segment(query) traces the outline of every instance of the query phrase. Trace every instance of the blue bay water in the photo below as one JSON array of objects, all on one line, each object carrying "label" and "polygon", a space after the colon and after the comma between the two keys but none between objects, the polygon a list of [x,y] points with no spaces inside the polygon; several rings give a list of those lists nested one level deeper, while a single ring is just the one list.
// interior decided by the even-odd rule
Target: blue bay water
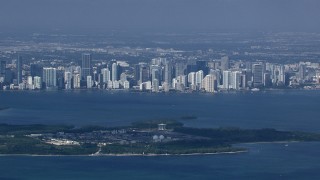
[{"label": "blue bay water", "polygon": [[[182,121],[188,126],[197,127],[224,127],[229,126],[247,128],[275,128],[281,130],[299,130],[313,132],[320,132],[320,91],[307,91],[292,90],[288,91],[275,91],[252,93],[230,93],[213,95],[203,94],[160,94],[95,91],[22,92],[18,91],[10,92],[0,92],[0,107],[10,107],[0,112],[0,123],[23,124],[31,124],[35,123],[46,124],[100,125],[112,126],[127,125],[135,121],[155,119],[178,119],[182,116],[194,115],[198,119]],[[150,179],[284,179],[315,179],[320,176],[320,157],[318,153],[320,149],[320,143],[290,143],[288,147],[283,144],[271,144],[241,145],[249,148],[249,152],[241,154],[230,154],[206,156],[176,156],[154,157],[24,157],[20,156],[6,157],[0,157],[0,179]]]}]

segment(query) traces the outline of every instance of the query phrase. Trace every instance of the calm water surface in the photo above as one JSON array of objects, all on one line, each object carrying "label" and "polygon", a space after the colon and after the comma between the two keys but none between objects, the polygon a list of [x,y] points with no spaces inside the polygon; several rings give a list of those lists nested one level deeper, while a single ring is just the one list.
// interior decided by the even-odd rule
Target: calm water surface
[{"label": "calm water surface", "polygon": [[[71,124],[80,126],[92,124],[109,126],[128,125],[132,122],[136,121],[154,119],[178,119],[182,116],[190,115],[197,116],[197,120],[187,120],[183,121],[187,126],[200,127],[214,127],[227,126],[247,128],[274,128],[282,130],[298,130],[320,132],[320,91],[278,91],[251,93],[233,93],[213,95],[199,94],[183,94],[113,93],[101,91],[43,92],[0,92],[0,107],[10,107],[0,112],[0,123],[23,124],[41,123],[46,124]],[[317,179],[320,175],[320,143],[290,143],[288,147],[283,144],[273,144],[241,145],[249,148],[249,152],[241,154],[230,154],[206,156],[176,156],[154,157],[22,157],[18,156],[12,157],[0,157],[0,179],[150,179],[283,179]]]}]

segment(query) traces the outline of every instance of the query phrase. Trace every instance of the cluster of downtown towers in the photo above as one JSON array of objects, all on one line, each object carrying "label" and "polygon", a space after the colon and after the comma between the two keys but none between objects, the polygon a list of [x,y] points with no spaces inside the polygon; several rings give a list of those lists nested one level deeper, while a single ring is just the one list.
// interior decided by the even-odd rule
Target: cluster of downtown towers
[{"label": "cluster of downtown towers", "polygon": [[319,81],[319,74],[312,76],[307,76],[307,67],[312,68],[309,63],[302,63],[296,64],[296,68],[289,65],[280,65],[269,63],[263,61],[255,62],[236,62],[231,65],[226,55],[215,61],[196,61],[192,63],[178,62],[164,58],[155,58],[148,62],[139,63],[131,66],[123,61],[112,60],[98,65],[92,65],[92,55],[88,53],[82,54],[81,64],[68,67],[43,67],[38,64],[32,63],[26,66],[28,70],[24,70],[23,61],[19,55],[15,62],[15,66],[13,70],[7,67],[6,61],[0,61],[0,83],[1,89],[27,89],[31,90],[38,89],[89,89],[93,88],[106,89],[130,89],[134,90],[158,92],[163,91],[167,92],[170,91],[200,91],[212,93],[221,90],[239,90],[264,87],[285,86],[304,83],[306,81]]}]

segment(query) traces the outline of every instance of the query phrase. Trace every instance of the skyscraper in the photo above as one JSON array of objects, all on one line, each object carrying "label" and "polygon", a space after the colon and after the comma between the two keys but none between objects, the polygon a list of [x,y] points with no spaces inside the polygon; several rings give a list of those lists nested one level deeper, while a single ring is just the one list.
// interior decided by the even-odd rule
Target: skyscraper
[{"label": "skyscraper", "polygon": [[73,79],[73,87],[76,89],[80,88],[80,81],[81,79],[79,74],[74,74]]},{"label": "skyscraper", "polygon": [[92,76],[87,76],[86,80],[87,84],[87,88],[89,88],[89,89],[93,87],[93,83]]},{"label": "skyscraper", "polygon": [[197,72],[196,73],[196,86],[200,89],[202,86],[202,81],[204,77],[204,74],[202,70],[201,70]]},{"label": "skyscraper", "polygon": [[222,73],[223,77],[223,81],[222,85],[223,89],[229,89],[229,86],[231,82],[231,71],[223,71],[223,75]]},{"label": "skyscraper", "polygon": [[263,85],[263,73],[264,75],[263,64],[261,63],[256,63],[258,64],[253,64],[252,68],[253,78],[253,85],[254,87],[258,87],[262,85]]},{"label": "skyscraper", "polygon": [[37,89],[41,89],[42,87],[41,77],[37,76],[35,76],[34,79],[34,88]]},{"label": "skyscraper", "polygon": [[215,88],[217,85],[216,86],[215,76],[210,74],[211,75],[206,75],[204,79],[203,80],[203,88],[204,88],[206,92],[211,92],[212,94],[215,90]]},{"label": "skyscraper", "polygon": [[118,63],[113,63],[112,66],[112,80],[113,82],[118,80],[117,64]]},{"label": "skyscraper", "polygon": [[230,82],[231,86],[231,89],[238,90],[240,89],[241,79],[241,73],[238,71],[233,71],[232,73],[231,80],[231,84]]},{"label": "skyscraper", "polygon": [[230,69],[229,68],[229,57],[227,56],[225,56],[221,58],[221,69],[222,71]]},{"label": "skyscraper", "polygon": [[47,68],[43,68],[43,81],[45,84],[46,88],[52,88],[56,87],[56,80],[57,82],[56,75],[56,68],[52,68],[51,67]]},{"label": "skyscraper", "polygon": [[83,55],[82,53],[82,58],[81,75],[82,79],[86,81],[87,76],[90,76],[91,74],[91,54],[85,53]]},{"label": "skyscraper", "polygon": [[0,63],[0,82],[5,82],[5,78],[6,68],[6,61],[5,60],[1,60]]},{"label": "skyscraper", "polygon": [[22,59],[22,57],[19,55],[16,62],[17,79],[17,84],[20,85],[18,84],[22,83],[22,62],[23,64]]},{"label": "skyscraper", "polygon": [[42,76],[43,68],[38,64],[31,64],[30,67],[30,73],[32,77],[37,76],[41,77]]},{"label": "skyscraper", "polygon": [[185,67],[185,66],[184,62],[179,62],[175,64],[175,77],[177,77],[181,75],[184,75]]},{"label": "skyscraper", "polygon": [[194,72],[190,72],[188,75],[188,85],[190,89],[195,90],[196,90],[196,73]]},{"label": "skyscraper", "polygon": [[167,84],[169,89],[171,87],[172,81],[172,67],[171,62],[167,61],[165,65],[165,75],[164,80]]},{"label": "skyscraper", "polygon": [[64,75],[64,79],[65,89],[71,89],[72,85],[72,73],[70,72],[65,72]]},{"label": "skyscraper", "polygon": [[140,83],[146,82],[149,81],[149,69],[146,64],[141,64],[140,67]]},{"label": "skyscraper", "polygon": [[101,73],[103,77],[103,83],[107,83],[111,80],[110,77],[110,70],[107,68],[103,68],[102,70],[101,68]]},{"label": "skyscraper", "polygon": [[1,60],[0,63],[0,75],[4,75],[5,73],[6,65],[6,61],[5,60]]},{"label": "skyscraper", "polygon": [[306,64],[300,62],[299,65],[299,79],[300,81],[304,81],[306,76]]}]

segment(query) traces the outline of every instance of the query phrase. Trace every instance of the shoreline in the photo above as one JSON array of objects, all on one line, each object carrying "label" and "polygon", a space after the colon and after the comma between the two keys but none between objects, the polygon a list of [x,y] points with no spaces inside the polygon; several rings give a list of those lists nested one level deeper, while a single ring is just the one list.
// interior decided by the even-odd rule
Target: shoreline
[{"label": "shoreline", "polygon": [[211,155],[230,154],[237,154],[250,152],[247,150],[243,150],[241,151],[234,151],[226,152],[208,153],[199,153],[181,154],[133,154],[129,153],[121,154],[96,154],[78,155],[46,155],[28,154],[0,154],[0,158],[3,157],[17,157],[21,156],[26,157],[147,157],[166,156],[202,156]]}]

